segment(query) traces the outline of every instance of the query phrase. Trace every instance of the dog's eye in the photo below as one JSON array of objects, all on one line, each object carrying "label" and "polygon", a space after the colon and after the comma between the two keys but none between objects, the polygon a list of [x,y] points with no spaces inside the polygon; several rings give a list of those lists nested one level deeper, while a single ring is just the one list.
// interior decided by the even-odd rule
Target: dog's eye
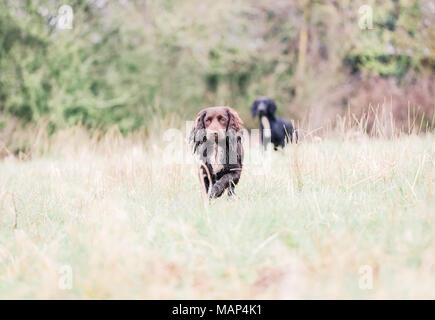
[{"label": "dog's eye", "polygon": [[226,118],[222,117],[218,117],[218,120],[221,122],[226,122]]}]

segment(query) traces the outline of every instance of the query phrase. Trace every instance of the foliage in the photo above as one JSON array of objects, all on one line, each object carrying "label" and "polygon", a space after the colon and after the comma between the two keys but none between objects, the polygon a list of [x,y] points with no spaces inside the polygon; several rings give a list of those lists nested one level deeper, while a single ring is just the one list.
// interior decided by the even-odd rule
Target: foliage
[{"label": "foliage", "polygon": [[[211,0],[169,1],[109,1],[80,0],[71,3],[74,13],[73,29],[56,29],[58,9],[64,2],[48,0],[5,0],[0,3],[0,111],[5,122],[11,114],[26,123],[47,120],[52,131],[81,122],[89,128],[108,128],[115,124],[124,132],[144,127],[152,130],[157,118],[167,122],[171,119],[191,119],[201,106],[230,104],[240,111],[248,126],[253,126],[248,110],[250,104],[258,95],[267,95],[277,100],[280,114],[301,118],[311,110],[324,115],[340,113],[346,108],[352,91],[348,84],[371,81],[375,77],[391,77],[400,81],[406,74],[411,80],[424,76],[433,77],[434,57],[433,9],[430,1],[405,0],[397,1],[373,1],[374,30],[360,30],[358,26],[358,9],[364,1],[273,1]],[[433,108],[431,96],[419,100],[423,108]]]}]

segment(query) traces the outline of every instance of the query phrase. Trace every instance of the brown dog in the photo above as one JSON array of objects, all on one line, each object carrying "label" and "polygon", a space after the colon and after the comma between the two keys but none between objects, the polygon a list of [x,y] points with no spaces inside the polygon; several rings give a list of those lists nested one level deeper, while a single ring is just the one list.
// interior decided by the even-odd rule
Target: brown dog
[{"label": "brown dog", "polygon": [[204,184],[211,198],[216,197],[220,197],[228,187],[228,195],[234,194],[234,188],[240,179],[242,167],[243,156],[242,137],[243,123],[236,111],[229,107],[213,107],[204,109],[198,113],[195,126],[192,130],[190,137],[190,141],[193,147],[193,152],[206,166],[210,174],[209,176],[205,175],[204,180]]}]

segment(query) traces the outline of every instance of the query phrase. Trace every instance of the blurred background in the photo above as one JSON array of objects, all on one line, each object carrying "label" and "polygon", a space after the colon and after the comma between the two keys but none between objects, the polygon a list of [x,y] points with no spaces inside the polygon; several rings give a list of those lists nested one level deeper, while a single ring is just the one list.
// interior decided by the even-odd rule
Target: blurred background
[{"label": "blurred background", "polygon": [[[0,129],[2,142],[7,145],[11,135],[19,129],[34,125],[45,126],[48,134],[79,123],[90,130],[107,130],[115,125],[123,134],[141,129],[148,135],[152,130],[181,125],[186,120],[191,120],[201,108],[214,105],[231,105],[238,111],[248,127],[258,126],[248,113],[251,102],[261,94],[277,100],[279,116],[297,120],[306,119],[315,126],[320,126],[340,114],[353,113],[357,116],[376,108],[388,109],[397,124],[406,130],[410,113],[427,126],[433,126],[434,107],[435,31],[435,2],[426,0],[351,1],[277,0],[145,0],[141,1],[123,0],[114,1],[94,0],[69,1],[35,0],[0,0]],[[59,28],[59,8],[66,3],[74,10],[71,29]],[[369,5],[373,10],[373,29],[361,29],[359,25],[362,5]]]}]

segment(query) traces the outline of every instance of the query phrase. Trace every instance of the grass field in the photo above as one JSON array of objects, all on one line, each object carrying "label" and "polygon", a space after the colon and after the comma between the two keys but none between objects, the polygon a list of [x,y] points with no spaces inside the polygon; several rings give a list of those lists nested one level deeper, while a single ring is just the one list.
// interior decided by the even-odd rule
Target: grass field
[{"label": "grass field", "polygon": [[[281,152],[271,154],[271,167],[267,174],[259,174],[259,165],[248,155],[235,198],[225,196],[204,207],[193,164],[165,164],[162,151],[148,142],[108,135],[97,142],[78,130],[54,137],[41,153],[33,154],[31,158],[10,156],[0,160],[0,298],[193,298],[266,298],[435,298],[435,138],[432,134],[403,136],[391,139],[371,138],[361,135],[344,135],[321,139],[308,139]],[[372,289],[368,277],[372,274]]]}]

